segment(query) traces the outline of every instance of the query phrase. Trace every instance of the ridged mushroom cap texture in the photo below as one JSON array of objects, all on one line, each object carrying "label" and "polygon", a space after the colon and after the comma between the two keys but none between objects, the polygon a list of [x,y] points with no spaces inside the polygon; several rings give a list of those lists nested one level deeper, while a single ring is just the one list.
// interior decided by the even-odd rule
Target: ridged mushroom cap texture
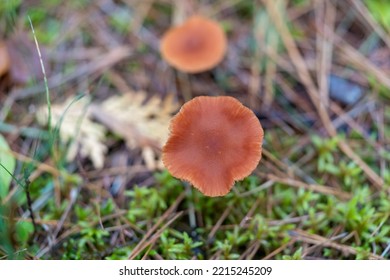
[{"label": "ridged mushroom cap texture", "polygon": [[189,182],[206,196],[223,196],[229,193],[235,182],[248,176],[257,166],[261,158],[263,135],[263,129],[256,115],[248,108],[243,105],[236,99],[232,97],[217,97],[199,96],[184,104],[179,112],[173,117],[170,127],[170,135],[167,142],[163,148],[163,163],[170,173],[175,177]]},{"label": "ridged mushroom cap texture", "polygon": [[227,40],[224,32],[220,25],[216,21],[196,15],[191,17],[181,25],[170,28],[163,36],[161,40],[160,49],[163,59],[167,61],[170,65],[183,72],[192,73],[199,73],[214,68],[223,58],[226,52],[227,46]]}]

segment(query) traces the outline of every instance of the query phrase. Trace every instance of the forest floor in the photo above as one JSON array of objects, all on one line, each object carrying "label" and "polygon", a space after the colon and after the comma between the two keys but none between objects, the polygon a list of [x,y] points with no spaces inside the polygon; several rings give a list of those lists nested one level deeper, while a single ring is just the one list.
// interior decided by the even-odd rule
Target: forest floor
[{"label": "forest floor", "polygon": [[[348,259],[390,259],[390,2],[374,0],[321,1],[307,0],[219,0],[215,1],[133,0],[68,0],[8,0],[0,2],[0,70],[6,47],[11,58],[10,64],[0,79],[0,259]],[[235,97],[255,112],[264,128],[263,157],[251,176],[237,183],[229,194],[223,197],[207,197],[169,174],[161,163],[161,148],[167,138],[169,121],[184,102],[200,95]],[[159,40],[174,21],[195,13],[215,19],[223,26],[228,38],[228,51],[223,61],[212,70],[198,74],[186,74],[173,69],[160,57]]]}]

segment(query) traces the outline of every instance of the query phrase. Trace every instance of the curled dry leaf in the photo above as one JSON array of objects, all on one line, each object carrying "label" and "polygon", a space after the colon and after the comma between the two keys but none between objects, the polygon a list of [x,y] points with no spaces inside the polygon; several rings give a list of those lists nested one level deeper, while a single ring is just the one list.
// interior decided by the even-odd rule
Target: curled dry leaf
[{"label": "curled dry leaf", "polygon": [[110,130],[123,138],[130,149],[141,148],[143,157],[147,167],[151,170],[159,169],[163,168],[161,157],[161,149],[168,137],[170,120],[173,114],[178,110],[179,106],[171,94],[162,100],[157,96],[153,96],[148,99],[146,93],[142,92],[130,92],[119,96],[115,96],[108,99],[100,105],[93,106],[92,113],[95,119],[102,123]]},{"label": "curled dry leaf", "polygon": [[[131,92],[120,96],[116,96],[109,98],[101,104],[88,104],[88,99],[83,99],[72,103],[72,98],[61,104],[52,106],[52,126],[60,126],[59,132],[60,138],[64,141],[72,141],[68,150],[67,159],[70,161],[74,159],[79,150],[81,156],[90,158],[93,164],[97,168],[102,168],[107,147],[103,143],[107,132],[106,128],[123,138],[130,149],[140,148],[146,165],[149,170],[162,169],[163,165],[161,159],[161,150],[168,137],[170,120],[173,114],[178,110],[179,106],[171,95],[162,100],[158,97],[154,96],[148,99],[144,92]],[[37,114],[38,121],[43,125],[47,125],[48,117],[46,107],[42,107]],[[92,121],[92,118],[100,123]]]},{"label": "curled dry leaf", "polygon": [[[52,127],[59,127],[59,136],[64,141],[71,141],[67,155],[67,160],[70,161],[74,160],[78,152],[84,158],[90,158],[95,168],[99,169],[103,167],[104,163],[104,159],[107,148],[104,143],[106,132],[105,127],[91,120],[91,105],[86,97],[75,102],[71,98],[62,104],[52,106]],[[48,121],[48,112],[47,107],[44,106],[38,110],[37,115],[38,122],[42,125],[46,125]]]}]

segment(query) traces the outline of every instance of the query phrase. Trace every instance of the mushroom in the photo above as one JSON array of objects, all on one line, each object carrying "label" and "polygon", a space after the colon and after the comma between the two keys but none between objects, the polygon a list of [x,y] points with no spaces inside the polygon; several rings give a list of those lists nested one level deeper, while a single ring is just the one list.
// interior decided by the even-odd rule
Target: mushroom
[{"label": "mushroom", "polygon": [[170,28],[162,37],[160,48],[162,56],[169,64],[181,71],[191,73],[199,73],[210,69],[216,66],[223,58],[226,52],[227,46],[227,40],[224,32],[220,25],[215,21],[196,15],[191,17],[185,22],[182,25]]},{"label": "mushroom", "polygon": [[227,194],[233,186],[235,181],[241,180],[249,175],[256,167],[261,158],[263,131],[261,124],[255,114],[233,97],[217,97],[199,96],[184,104],[179,112],[171,119],[169,139],[163,148],[162,160],[165,166],[174,177],[190,182],[196,188],[206,196],[222,196]]},{"label": "mushroom", "polygon": [[10,67],[9,55],[7,49],[6,44],[2,42],[0,42],[0,77],[7,73]]}]

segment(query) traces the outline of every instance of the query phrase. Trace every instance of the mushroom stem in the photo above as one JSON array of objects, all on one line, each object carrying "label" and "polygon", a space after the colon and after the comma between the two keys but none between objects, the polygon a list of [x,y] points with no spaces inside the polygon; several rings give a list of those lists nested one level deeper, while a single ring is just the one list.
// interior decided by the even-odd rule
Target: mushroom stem
[{"label": "mushroom stem", "polygon": [[194,4],[192,1],[188,0],[185,1],[181,0],[176,0],[175,3],[175,9],[173,15],[172,21],[173,25],[181,25],[193,12],[193,8]]},{"label": "mushroom stem", "polygon": [[191,100],[192,98],[191,83],[190,82],[189,75],[186,73],[181,72],[176,70],[178,82],[180,91],[181,91],[185,102],[187,102]]},{"label": "mushroom stem", "polygon": [[191,198],[192,193],[192,189],[189,183],[188,182],[184,182],[186,193],[186,194],[188,198],[188,210],[189,220],[189,224],[192,230],[196,229],[197,225],[196,221],[195,210],[194,204]]}]

